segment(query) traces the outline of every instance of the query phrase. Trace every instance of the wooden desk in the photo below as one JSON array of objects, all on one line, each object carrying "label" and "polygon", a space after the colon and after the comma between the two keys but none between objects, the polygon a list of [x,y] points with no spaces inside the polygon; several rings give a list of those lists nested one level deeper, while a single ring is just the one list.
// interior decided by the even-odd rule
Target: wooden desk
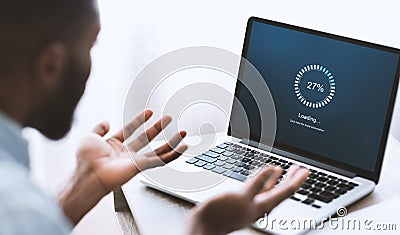
[{"label": "wooden desk", "polygon": [[[117,219],[124,234],[183,234],[185,226],[185,219],[189,211],[194,205],[161,192],[148,188],[141,184],[137,179],[134,178],[124,186],[126,193],[128,190],[131,194],[129,198],[130,208],[121,189],[114,192],[114,199],[116,215]],[[389,199],[396,195],[400,195],[400,178],[396,174],[400,165],[400,142],[390,135],[389,137],[381,175],[381,179],[374,192],[349,207],[347,211],[351,212]],[[250,228],[246,228],[233,233],[236,234],[265,234]]]}]

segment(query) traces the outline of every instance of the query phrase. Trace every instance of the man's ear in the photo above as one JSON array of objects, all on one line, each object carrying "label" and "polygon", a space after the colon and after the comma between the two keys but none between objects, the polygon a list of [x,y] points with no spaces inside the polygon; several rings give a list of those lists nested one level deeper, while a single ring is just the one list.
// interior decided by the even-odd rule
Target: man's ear
[{"label": "man's ear", "polygon": [[65,68],[67,64],[67,52],[64,44],[60,43],[53,43],[50,44],[40,52],[36,59],[35,68],[35,83],[40,87],[42,91],[54,91],[59,85],[62,79]]}]

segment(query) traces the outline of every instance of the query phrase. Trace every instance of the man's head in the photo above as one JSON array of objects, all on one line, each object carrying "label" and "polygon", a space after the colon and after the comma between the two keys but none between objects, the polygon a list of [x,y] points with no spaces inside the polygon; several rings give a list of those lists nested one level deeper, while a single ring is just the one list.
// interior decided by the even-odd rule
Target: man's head
[{"label": "man's head", "polygon": [[99,28],[98,14],[95,0],[0,0],[0,95],[0,110],[7,113],[23,125],[35,128],[51,139],[60,139],[70,130],[74,111],[78,102],[83,94],[91,66],[90,51],[96,39]]}]

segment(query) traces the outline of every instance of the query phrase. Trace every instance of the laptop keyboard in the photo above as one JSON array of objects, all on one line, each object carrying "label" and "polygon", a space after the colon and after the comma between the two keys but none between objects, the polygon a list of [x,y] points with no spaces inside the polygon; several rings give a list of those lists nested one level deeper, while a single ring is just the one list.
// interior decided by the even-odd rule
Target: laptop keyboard
[{"label": "laptop keyboard", "polygon": [[[228,142],[226,142],[199,155],[189,159],[186,162],[213,172],[244,182],[250,174],[252,170],[267,165],[271,165],[280,166],[283,170],[278,183],[285,175],[290,166],[294,164],[288,160],[281,159],[259,151]],[[314,169],[310,169],[310,174],[306,180],[291,198],[291,199],[311,206],[319,209],[323,203],[329,203],[358,186],[358,184]]]}]

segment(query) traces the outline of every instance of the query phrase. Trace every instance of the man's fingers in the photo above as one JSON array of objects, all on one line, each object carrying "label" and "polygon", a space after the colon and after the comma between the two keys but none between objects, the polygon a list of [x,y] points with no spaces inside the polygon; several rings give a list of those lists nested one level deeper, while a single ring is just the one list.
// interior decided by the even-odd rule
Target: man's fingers
[{"label": "man's fingers", "polygon": [[309,171],[308,169],[297,166],[288,171],[288,175],[281,181],[280,186],[285,187],[287,187],[293,189],[293,190],[292,194],[299,187],[308,176],[309,175]]},{"label": "man's fingers", "polygon": [[130,122],[121,130],[116,133],[113,137],[121,141],[121,142],[125,142],[123,141],[128,138],[134,133],[136,129],[149,119],[153,114],[154,113],[150,110],[146,110],[140,114],[134,119]]},{"label": "man's fingers", "polygon": [[264,183],[264,187],[261,191],[261,192],[265,192],[271,190],[276,184],[278,180],[282,173],[282,168],[280,167],[273,167],[273,172],[266,182]]},{"label": "man's fingers", "polygon": [[143,160],[143,164],[140,164],[140,170],[144,170],[156,167],[162,166],[171,161],[174,160],[180,156],[187,150],[188,146],[184,145],[179,147],[178,148],[171,151],[160,156],[156,156],[154,155],[150,157],[146,157],[146,160]]},{"label": "man's fingers", "polygon": [[285,174],[285,178],[288,178],[289,179],[295,175],[295,174],[300,168],[300,166],[296,165],[291,165],[288,170],[286,176]]},{"label": "man's fingers", "polygon": [[107,134],[110,128],[110,124],[106,121],[102,121],[93,128],[92,132],[101,136],[102,137]]},{"label": "man's fingers", "polygon": [[299,188],[302,183],[307,177],[309,173],[308,169],[296,167],[294,167],[292,171],[293,174],[290,176],[286,176],[284,180],[276,187],[267,192],[261,194],[257,199],[258,208],[260,209],[260,213],[265,213],[265,212],[269,213],[272,209],[285,199],[290,196]]},{"label": "man's fingers", "polygon": [[299,167],[296,169],[294,169],[292,174],[284,178],[281,182],[276,189],[278,191],[282,194],[283,194],[287,197],[291,196],[301,185],[306,178],[307,178],[309,174],[309,170],[305,168],[301,168]]},{"label": "man's fingers", "polygon": [[254,178],[247,182],[244,188],[244,191],[246,195],[250,198],[252,198],[260,192],[260,191],[264,186],[264,184],[274,171],[275,170],[271,167],[266,167],[260,171]]},{"label": "man's fingers", "polygon": [[131,142],[128,146],[128,149],[132,151],[136,152],[143,148],[145,146],[159,134],[172,120],[173,119],[169,116],[165,116],[157,122],[150,128],[143,133],[137,138]]},{"label": "man's fingers", "polygon": [[165,144],[155,150],[154,151],[147,154],[146,154],[147,156],[156,155],[161,155],[168,152],[172,150],[177,146],[179,145],[179,144],[186,135],[186,132],[184,131],[180,131],[180,132],[176,134]]},{"label": "man's fingers", "polygon": [[183,154],[188,148],[188,146],[187,145],[183,145],[165,154],[160,156],[160,159],[165,163],[166,163],[170,162],[174,160]]}]

